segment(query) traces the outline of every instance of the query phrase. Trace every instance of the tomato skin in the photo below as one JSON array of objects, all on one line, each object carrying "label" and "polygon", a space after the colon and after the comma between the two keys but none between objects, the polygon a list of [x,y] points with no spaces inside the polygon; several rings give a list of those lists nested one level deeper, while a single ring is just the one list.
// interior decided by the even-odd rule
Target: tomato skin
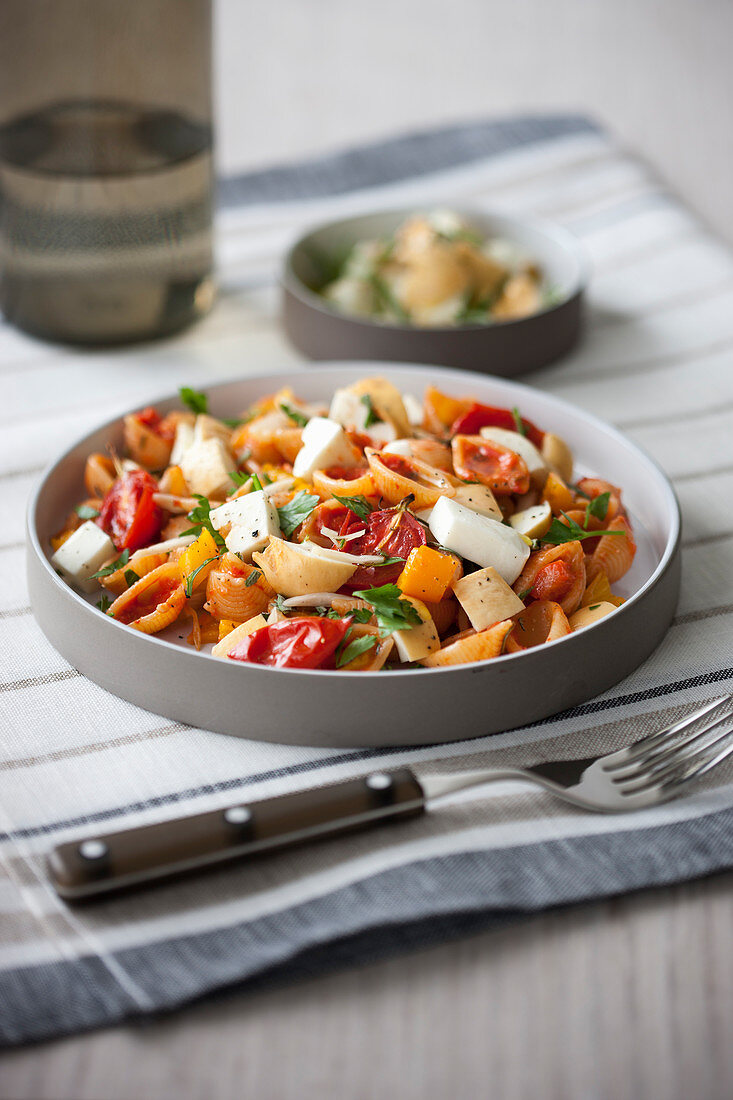
[{"label": "tomato skin", "polygon": [[[467,411],[459,416],[452,425],[450,431],[451,435],[461,434],[472,435],[477,435],[482,427],[496,427],[515,431],[517,426],[514,416],[511,410],[474,403]],[[537,428],[532,421],[522,418],[522,422],[528,439],[538,448],[542,447],[544,432]]]},{"label": "tomato skin", "polygon": [[541,568],[538,572],[530,594],[532,598],[539,600],[549,600],[557,603],[567,594],[574,582],[573,573],[565,561],[557,560]]},{"label": "tomato skin", "polygon": [[[396,509],[384,509],[370,513],[366,522],[367,532],[360,538],[348,543],[348,552],[355,554],[370,554],[383,552],[387,555],[406,559],[410,551],[418,546],[426,544],[426,535],[422,524],[406,511],[399,512],[399,521],[394,529],[385,540],[387,533],[397,514]],[[355,572],[344,587],[348,592],[394,582],[401,573],[404,562],[385,566],[367,565],[358,566]]]},{"label": "tomato skin", "polygon": [[522,494],[528,491],[530,486],[530,478],[527,465],[523,458],[508,448],[480,436],[456,435],[451,442],[454,468],[458,476],[466,480],[477,480],[488,487],[497,495]]},{"label": "tomato skin", "polygon": [[331,660],[351,623],[350,618],[336,620],[309,616],[285,619],[254,631],[240,642],[229,652],[228,657],[235,660],[281,668],[315,669],[332,666]]},{"label": "tomato skin", "polygon": [[147,546],[159,536],[163,524],[164,512],[153,500],[153,494],[159,490],[156,481],[146,470],[133,470],[124,474],[114,482],[104,499],[97,522],[109,535],[118,550],[128,549],[133,551]]}]

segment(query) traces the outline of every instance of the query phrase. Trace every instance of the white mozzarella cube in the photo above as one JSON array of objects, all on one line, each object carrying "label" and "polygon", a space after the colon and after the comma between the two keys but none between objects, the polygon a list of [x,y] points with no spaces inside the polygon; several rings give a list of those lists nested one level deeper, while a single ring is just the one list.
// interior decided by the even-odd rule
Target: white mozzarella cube
[{"label": "white mozzarella cube", "polygon": [[421,620],[421,624],[402,630],[393,631],[391,635],[401,661],[406,662],[421,660],[440,648],[440,639],[432,617],[424,603],[417,599],[403,595],[401,599],[408,601],[417,611]]},{"label": "white mozzarella cube", "polygon": [[454,593],[467,615],[473,628],[478,631],[483,630],[524,610],[524,604],[494,568],[488,567],[462,577],[453,586]]},{"label": "white mozzarella cube", "polygon": [[482,515],[495,519],[501,522],[503,518],[501,509],[492,492],[488,487],[481,484],[466,484],[457,487],[454,497],[455,501]]},{"label": "white mozzarella cube", "polygon": [[537,505],[514,513],[509,520],[510,525],[520,534],[533,539],[540,538],[548,531],[552,521],[552,513],[549,503],[545,501]]},{"label": "white mozzarella cube", "polygon": [[257,491],[226,503],[211,512],[212,523],[217,530],[228,523],[232,525],[225,539],[228,550],[247,559],[256,551],[262,550],[267,544],[271,536],[279,537],[281,533],[277,509],[270,501],[264,491]]},{"label": "white mozzarella cube", "polygon": [[328,415],[329,419],[335,421],[344,427],[351,427],[361,431],[365,428],[366,422],[369,415],[369,408],[367,403],[362,400],[362,396],[349,389],[337,389],[333,395]]},{"label": "white mozzarella cube", "polygon": [[194,429],[192,425],[184,421],[180,421],[177,426],[174,442],[170,458],[170,465],[181,465],[184,455],[194,442]]},{"label": "white mozzarella cube", "polygon": [[397,439],[398,432],[392,423],[385,421],[379,421],[362,430],[370,439],[372,446],[379,449]]},{"label": "white mozzarella cube", "polygon": [[192,444],[185,453],[180,466],[191,494],[201,494],[209,498],[224,498],[233,487],[230,475],[235,470],[235,464],[229,448],[218,438],[210,438]]},{"label": "white mozzarella cube", "polygon": [[540,452],[530,440],[520,433],[506,429],[491,427],[485,427],[480,430],[481,436],[513,451],[521,456],[527,465],[533,484],[543,485],[548,472],[547,463]]},{"label": "white mozzarella cube", "polygon": [[413,455],[412,445],[413,441],[404,437],[403,439],[397,439],[388,443],[383,449],[383,453],[395,454],[410,459]]},{"label": "white mozzarella cube", "polygon": [[418,427],[422,425],[424,417],[424,412],[422,403],[410,393],[403,393],[402,396],[403,403],[408,420],[411,426]]},{"label": "white mozzarella cube", "polygon": [[359,464],[354,448],[340,424],[330,418],[313,417],[303,430],[302,440],[303,445],[297,455],[293,467],[293,475],[310,482],[315,471],[326,469],[331,466],[341,466],[352,467]]},{"label": "white mozzarella cube", "polygon": [[59,548],[52,556],[51,562],[55,569],[70,583],[87,593],[94,592],[99,586],[99,581],[91,579],[92,574],[98,571],[106,561],[116,555],[116,548],[108,536],[97,524],[90,520],[82,524]]},{"label": "white mozzarella cube", "polygon": [[194,442],[199,442],[214,438],[221,439],[227,446],[231,435],[231,429],[221,421],[206,414],[199,414],[196,418],[194,429]]},{"label": "white mozzarella cube", "polygon": [[482,567],[493,566],[507,584],[512,584],[519,575],[530,553],[529,548],[523,539],[511,528],[496,520],[480,514],[443,495],[432,510],[428,523],[433,536],[440,544]]}]

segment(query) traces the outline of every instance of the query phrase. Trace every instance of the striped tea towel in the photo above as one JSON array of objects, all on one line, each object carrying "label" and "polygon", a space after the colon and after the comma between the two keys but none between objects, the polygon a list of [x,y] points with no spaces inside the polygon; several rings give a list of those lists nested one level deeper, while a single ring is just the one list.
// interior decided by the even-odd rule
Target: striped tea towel
[{"label": "striped tea towel", "polygon": [[[486,926],[541,908],[679,880],[733,866],[733,769],[723,769],[686,799],[616,819],[575,811],[535,792],[505,785],[430,816],[108,901],[73,910],[58,900],[46,880],[43,859],[49,847],[100,826],[109,831],[328,782],[363,772],[377,754],[383,766],[409,763],[430,771],[577,756],[612,750],[729,689],[733,675],[733,523],[727,502],[733,499],[733,263],[730,253],[634,159],[582,117],[549,117],[455,126],[349,151],[333,157],[222,181],[218,226],[222,295],[211,317],[175,340],[144,348],[84,354],[43,344],[0,325],[0,375],[3,385],[0,467],[4,498],[0,582],[3,711],[0,729],[0,1033],[7,1044],[43,1038],[169,1008],[219,987],[283,971],[295,974]],[[228,738],[163,720],[114,698],[84,679],[51,648],[33,621],[24,584],[23,516],[26,497],[47,460],[99,420],[187,383],[203,389],[209,380],[298,363],[278,329],[275,280],[284,247],[307,225],[365,208],[458,203],[557,219],[580,236],[594,263],[589,334],[578,352],[528,380],[616,423],[654,455],[674,479],[684,513],[684,580],[679,614],[659,650],[633,676],[603,696],[541,723],[470,743],[396,751],[303,749]]]}]

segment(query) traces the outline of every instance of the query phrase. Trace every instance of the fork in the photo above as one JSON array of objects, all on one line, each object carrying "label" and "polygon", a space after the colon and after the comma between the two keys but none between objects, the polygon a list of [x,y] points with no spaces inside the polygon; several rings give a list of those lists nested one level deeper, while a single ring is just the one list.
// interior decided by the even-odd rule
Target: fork
[{"label": "fork", "polygon": [[408,767],[379,771],[343,782],[249,803],[238,803],[219,810],[67,843],[54,848],[48,859],[49,874],[58,893],[68,900],[80,900],[240,857],[254,856],[324,837],[342,834],[386,821],[419,815],[448,801],[459,792],[501,780],[519,780],[534,784],[563,800],[588,810],[611,813],[640,809],[668,801],[733,754],[733,695],[712,701],[671,726],[605,756],[540,763],[527,767],[506,767],[418,777]]}]

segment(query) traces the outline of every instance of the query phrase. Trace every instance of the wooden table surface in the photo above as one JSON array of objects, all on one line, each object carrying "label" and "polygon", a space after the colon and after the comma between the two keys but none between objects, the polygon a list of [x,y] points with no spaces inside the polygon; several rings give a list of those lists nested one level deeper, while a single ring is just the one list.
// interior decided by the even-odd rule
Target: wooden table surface
[{"label": "wooden table surface", "polygon": [[[234,993],[155,1022],[131,1025],[8,1053],[0,1061],[0,1096],[5,1100],[379,1100],[396,1096],[403,1100],[728,1100],[733,1094],[733,874],[696,883],[550,913],[516,925],[358,969],[254,993]],[[725,114],[733,99],[733,4],[728,0],[557,0],[553,5],[523,0],[502,7],[479,0],[375,0],[366,6],[353,0],[281,0],[272,6],[217,0],[220,162],[229,171],[444,120],[539,108],[591,110],[647,156],[720,233],[733,240],[730,205],[733,176],[733,132]]]},{"label": "wooden table surface", "polygon": [[686,885],[548,913],[516,925],[375,964],[256,993],[233,993],[155,1021],[94,1033],[6,1054],[0,1064],[0,1095],[6,1100],[386,1100],[527,1100],[729,1100],[733,1093],[733,922],[731,918],[732,873]]}]

